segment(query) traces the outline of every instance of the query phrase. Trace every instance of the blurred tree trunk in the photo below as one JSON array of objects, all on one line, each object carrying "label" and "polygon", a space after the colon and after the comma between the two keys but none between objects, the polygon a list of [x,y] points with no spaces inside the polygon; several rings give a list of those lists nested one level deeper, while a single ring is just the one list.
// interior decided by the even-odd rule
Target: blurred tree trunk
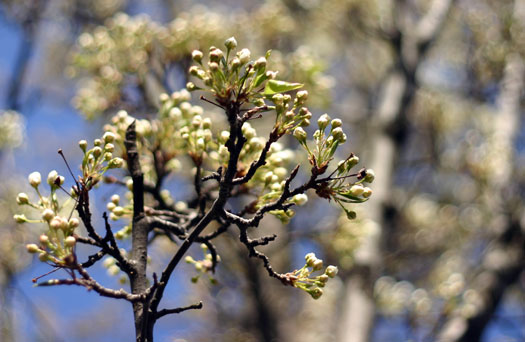
[{"label": "blurred tree trunk", "polygon": [[[493,240],[485,251],[480,268],[470,287],[470,293],[475,294],[478,299],[474,306],[476,310],[467,317],[459,311],[453,313],[445,319],[444,325],[438,335],[438,341],[479,341],[487,325],[493,316],[507,289],[518,280],[519,276],[525,267],[525,246],[524,229],[521,218],[523,213],[521,208],[515,208],[517,201],[513,200],[517,196],[515,188],[516,171],[515,158],[515,144],[521,125],[521,100],[524,88],[525,65],[521,56],[517,53],[509,53],[505,60],[505,70],[500,85],[498,108],[499,112],[494,125],[490,143],[499,152],[498,167],[490,179],[485,191],[489,207],[492,212],[493,218],[488,227]],[[520,25],[525,19],[525,0],[516,0],[514,4],[514,23]]]},{"label": "blurred tree trunk", "polygon": [[377,223],[378,230],[369,235],[356,252],[354,269],[345,281],[346,285],[341,316],[339,324],[338,341],[364,342],[369,341],[374,322],[375,308],[373,289],[375,281],[381,273],[382,263],[381,249],[382,231],[389,225],[387,208],[390,201],[389,196],[395,171],[395,164],[406,136],[408,127],[407,114],[419,86],[416,76],[417,69],[422,63],[429,48],[438,35],[447,17],[453,0],[435,0],[426,15],[412,25],[408,22],[411,14],[405,1],[395,2],[394,26],[390,32],[385,32],[393,51],[394,57],[393,66],[386,76],[380,90],[379,97],[367,134],[369,138],[368,146],[373,146],[371,162],[368,166],[376,172],[376,180],[373,185],[374,193],[365,210],[367,217]]}]

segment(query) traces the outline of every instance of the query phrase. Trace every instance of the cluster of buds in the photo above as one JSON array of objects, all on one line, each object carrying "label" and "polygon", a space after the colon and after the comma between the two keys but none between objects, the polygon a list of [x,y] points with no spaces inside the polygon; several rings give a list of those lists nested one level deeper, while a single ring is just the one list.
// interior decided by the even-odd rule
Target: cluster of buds
[{"label": "cluster of buds", "polygon": [[123,167],[124,163],[123,159],[119,157],[112,157],[115,150],[114,143],[117,136],[111,132],[105,132],[102,139],[94,139],[93,148],[88,150],[88,144],[86,140],[79,141],[79,146],[84,154],[82,165],[82,180],[86,189],[90,189],[99,182],[106,171],[110,169],[119,168]]},{"label": "cluster of buds", "polygon": [[[121,206],[120,203],[120,196],[116,194],[115,194],[111,196],[110,202],[107,203],[106,207],[110,213],[109,218],[115,221],[123,217],[129,217],[131,218],[133,213],[132,204],[129,204],[125,206]],[[118,238],[123,238],[123,236],[118,236],[120,237],[115,236]]]},{"label": "cluster of buds", "polygon": [[265,104],[264,99],[270,99],[275,94],[297,89],[303,86],[298,83],[290,83],[275,80],[277,71],[266,70],[271,51],[267,52],[264,57],[260,57],[253,62],[250,50],[244,48],[234,54],[237,44],[235,38],[231,37],[225,41],[226,53],[214,46],[210,47],[207,58],[208,62],[204,63],[204,53],[198,50],[193,51],[192,56],[194,62],[198,64],[191,67],[188,72],[202,83],[202,88],[189,81],[186,88],[191,91],[204,89],[213,93],[220,105],[233,101],[237,101],[241,103],[250,103],[259,109],[255,112],[261,112],[269,109]]},{"label": "cluster of buds", "polygon": [[291,280],[294,287],[302,289],[311,295],[313,299],[318,299],[322,296],[323,292],[322,288],[324,287],[330,278],[334,278],[337,274],[338,270],[336,266],[329,265],[321,275],[312,276],[313,273],[323,270],[323,261],[317,258],[314,253],[308,253],[305,257],[305,264],[301,269],[288,273],[286,276]]},{"label": "cluster of buds", "polygon": [[[111,257],[106,257],[103,261],[102,266],[107,269],[107,274],[112,277],[119,276],[118,280],[122,284],[123,284],[127,283],[128,279],[128,277],[122,272],[121,268],[117,265],[117,261],[115,258]],[[128,252],[124,249],[120,249],[120,253],[124,256],[126,256]]]},{"label": "cluster of buds", "polygon": [[29,219],[23,214],[14,215],[15,221],[19,223],[45,223],[48,228],[46,232],[40,236],[39,244],[29,244],[26,246],[28,253],[37,254],[42,262],[48,262],[58,265],[64,265],[66,262],[66,257],[72,254],[77,241],[73,236],[75,230],[79,225],[79,220],[76,218],[67,218],[60,214],[71,199],[70,197],[63,205],[60,204],[56,193],[57,189],[61,188],[64,182],[64,177],[59,175],[55,169],[48,174],[47,180],[50,190],[49,196],[44,196],[40,190],[42,179],[40,172],[34,172],[29,175],[28,182],[35,191],[38,197],[38,201],[34,202],[30,199],[29,195],[25,193],[19,193],[17,197],[17,203],[22,206],[28,206],[40,212],[40,218],[36,219]]},{"label": "cluster of buds", "polygon": [[[297,92],[293,102],[291,95],[278,93],[272,95],[269,99],[274,105],[269,108],[275,108],[277,115],[275,126],[275,128],[278,134],[281,135],[293,132],[297,129],[303,130],[302,127],[306,127],[310,125],[310,120],[312,115],[308,108],[303,106],[308,98],[308,92],[305,90],[301,90]],[[274,85],[277,81],[273,82]]]},{"label": "cluster of buds", "polygon": [[[210,274],[213,272],[213,257],[211,253],[210,254],[208,248],[205,244],[201,244],[201,247],[204,257],[202,260],[196,260],[190,256],[186,256],[185,261],[186,263],[194,265],[194,267],[198,274],[192,277],[191,280],[193,283],[197,283],[200,277],[207,273],[209,280],[211,284],[217,284],[217,280]],[[220,258],[217,254],[217,262],[220,262]]]},{"label": "cluster of buds", "polygon": [[[337,168],[316,189],[317,194],[321,197],[334,200],[346,213],[348,218],[352,219],[356,217],[356,213],[346,208],[342,203],[360,203],[366,201],[372,194],[372,190],[363,184],[373,182],[375,175],[373,170],[369,169],[362,169],[356,173],[352,173],[352,168],[358,164],[359,158],[352,153],[349,157],[339,162]],[[307,141],[307,134],[300,126],[294,129],[293,135],[305,149],[308,154],[313,173],[320,175],[326,172],[329,164],[332,160],[337,148],[347,140],[346,134],[342,131],[342,121],[339,119],[332,119],[326,114],[322,114],[317,122],[319,128],[314,132],[313,136],[315,145],[310,147]],[[354,183],[347,180],[353,177],[357,178]],[[327,131],[328,125],[331,128]]]}]

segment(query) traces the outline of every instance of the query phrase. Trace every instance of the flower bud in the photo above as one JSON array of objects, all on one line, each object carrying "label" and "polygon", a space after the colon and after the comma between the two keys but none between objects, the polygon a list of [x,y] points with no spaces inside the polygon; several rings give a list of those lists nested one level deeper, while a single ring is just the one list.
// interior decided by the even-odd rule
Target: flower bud
[{"label": "flower bud", "polygon": [[46,221],[48,222],[53,219],[55,215],[53,210],[49,209],[45,209],[42,213],[42,218]]},{"label": "flower bud", "polygon": [[189,264],[193,263],[196,261],[192,258],[194,257],[188,256],[185,257],[185,262]]},{"label": "flower bud", "polygon": [[[223,56],[223,52],[220,49],[216,48],[212,50],[211,50],[209,54],[210,63],[211,62],[219,63]],[[218,69],[218,64],[217,67]]]},{"label": "flower bud", "polygon": [[329,120],[330,122],[330,117],[326,113],[322,115],[321,116],[318,120],[318,125],[320,130],[322,131],[327,127]]},{"label": "flower bud", "polygon": [[312,297],[314,299],[318,299],[322,296],[323,292],[323,290],[317,287],[310,290],[308,290],[308,292]]},{"label": "flower bud", "polygon": [[199,128],[202,123],[202,117],[199,115],[197,115],[193,117],[192,123],[191,123],[194,128]]},{"label": "flower bud", "polygon": [[52,229],[59,230],[66,230],[70,227],[69,226],[68,220],[67,222],[65,218],[59,216],[55,216],[51,221],[49,224]]},{"label": "flower bud", "polygon": [[52,170],[48,175],[47,179],[47,183],[52,187],[55,187],[55,182],[58,176],[58,174],[56,170]]},{"label": "flower bud", "polygon": [[296,129],[295,127],[293,134],[296,139],[301,143],[305,143],[307,137],[307,133],[306,132],[303,128],[299,127],[297,127]]},{"label": "flower bud", "polygon": [[205,118],[204,120],[203,118],[202,125],[203,129],[210,129],[212,125],[211,119],[209,118]]},{"label": "flower bud", "polygon": [[235,38],[233,37],[229,37],[224,43],[224,44],[228,50],[231,50],[236,48],[237,46],[237,42]]},{"label": "flower bud", "polygon": [[36,188],[40,185],[41,181],[41,176],[39,172],[34,172],[30,174],[28,178],[29,182],[29,183],[32,187]]},{"label": "flower bud", "polygon": [[251,53],[249,49],[245,48],[243,49],[237,53],[237,57],[238,57],[241,63],[241,64],[245,64],[249,62],[251,55]]},{"label": "flower bud", "polygon": [[94,146],[101,146],[102,144],[102,140],[100,139],[95,139],[94,142]]},{"label": "flower bud", "polygon": [[71,218],[68,223],[69,228],[73,228],[73,229],[79,226],[79,222],[80,223],[78,218]]},{"label": "flower bud", "polygon": [[339,119],[333,119],[331,122],[332,129],[339,127],[343,126],[342,125],[342,121]]},{"label": "flower bud", "polygon": [[321,270],[323,266],[323,261],[321,259],[317,259],[313,261],[312,267],[314,271]]},{"label": "flower bud", "polygon": [[265,57],[259,57],[261,58],[257,59],[254,65],[254,68],[257,70],[261,68],[265,68],[267,64],[267,61]]},{"label": "flower bud", "polygon": [[105,132],[102,138],[106,144],[108,143],[112,143],[115,139],[115,134],[111,132]]},{"label": "flower bud", "polygon": [[118,206],[113,209],[112,213],[117,216],[122,216],[124,213],[124,208],[120,206]]},{"label": "flower bud", "polygon": [[372,183],[374,181],[375,177],[375,172],[371,169],[367,169],[366,171],[366,175],[364,179],[364,181],[368,183]]},{"label": "flower bud", "polygon": [[25,246],[27,247],[26,248],[28,252],[32,254],[36,253],[40,251],[39,247],[35,244],[29,244]]},{"label": "flower bud", "polygon": [[372,195],[372,191],[369,187],[365,187],[363,192],[362,195],[364,198],[368,198]]},{"label": "flower bud", "polygon": [[306,194],[297,194],[292,198],[292,202],[293,202],[298,205],[304,205],[308,200],[308,198]]},{"label": "flower bud", "polygon": [[106,206],[107,210],[112,211],[114,210],[117,205],[114,203],[112,202],[108,202]]},{"label": "flower bud", "polygon": [[328,277],[333,278],[337,275],[338,271],[338,268],[336,266],[330,265],[326,268],[325,273]]},{"label": "flower bud", "polygon": [[209,67],[212,72],[215,72],[219,70],[219,64],[216,62],[212,62],[208,63]]},{"label": "flower bud", "polygon": [[72,236],[68,236],[64,241],[64,245],[71,248],[75,246],[76,242],[76,239]]},{"label": "flower bud", "polygon": [[41,236],[40,234],[39,240],[42,245],[47,245],[47,244],[49,241],[49,237],[46,235],[42,234]]},{"label": "flower bud", "polygon": [[120,168],[122,167],[124,162],[122,158],[117,157],[112,159],[108,162],[108,168],[111,169],[116,168]]},{"label": "flower bud", "polygon": [[18,223],[22,223],[27,222],[27,219],[24,214],[17,214],[13,216],[13,219]]},{"label": "flower bud", "polygon": [[96,146],[95,148],[94,146],[93,153],[94,157],[96,158],[100,157],[102,153],[102,149],[98,146]]},{"label": "flower bud", "polygon": [[200,63],[201,63],[203,57],[203,53],[202,52],[198,50],[194,50],[192,53],[192,58],[195,62]]},{"label": "flower bud", "polygon": [[344,133],[341,127],[337,127],[332,130],[332,136],[335,138],[333,139],[342,143],[342,141],[343,143],[345,139],[346,141],[346,137],[344,137]]},{"label": "flower bud", "polygon": [[308,92],[305,90],[300,90],[302,91],[298,91],[296,95],[296,98],[302,102],[304,102],[308,97]]},{"label": "flower bud", "polygon": [[235,70],[241,66],[241,62],[239,58],[238,57],[234,57],[231,61],[231,67],[234,71]]},{"label": "flower bud", "polygon": [[113,204],[118,204],[120,200],[120,196],[117,194],[115,194],[111,196],[111,202],[115,203]]},{"label": "flower bud", "polygon": [[112,143],[108,143],[104,146],[104,150],[107,152],[112,152],[110,153],[114,152],[115,147]]},{"label": "flower bud", "polygon": [[85,154],[86,149],[88,144],[86,140],[81,140],[78,142],[80,149],[81,147],[81,149]]},{"label": "flower bud", "polygon": [[17,204],[22,205],[27,204],[29,203],[29,199],[27,194],[25,193],[19,193],[16,200],[17,202]]},{"label": "flower bud", "polygon": [[361,184],[357,184],[355,185],[351,185],[353,186],[349,189],[349,193],[353,196],[359,196],[364,192],[364,188]]}]

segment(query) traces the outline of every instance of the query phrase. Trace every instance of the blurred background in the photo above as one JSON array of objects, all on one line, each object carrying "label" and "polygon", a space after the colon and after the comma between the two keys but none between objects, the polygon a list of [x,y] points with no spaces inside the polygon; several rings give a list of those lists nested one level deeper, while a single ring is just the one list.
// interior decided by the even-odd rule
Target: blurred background
[{"label": "blurred background", "polygon": [[[151,118],[156,112],[159,94],[184,88],[193,49],[221,46],[232,35],[256,57],[273,48],[270,68],[280,71],[280,79],[304,83],[309,93],[309,108],[316,117],[326,112],[342,121],[349,139],[341,150],[358,154],[363,165],[376,171],[372,200],[356,208],[357,219],[349,221],[333,206],[312,196],[286,227],[275,220],[265,220],[263,229],[276,231],[280,238],[265,250],[280,273],[303,266],[305,253],[311,251],[340,270],[336,281],[331,281],[319,301],[269,278],[258,261],[249,259],[233,233],[216,242],[223,261],[216,274],[217,286],[203,280],[192,285],[193,270],[186,264],[179,269],[165,299],[169,306],[183,306],[202,300],[204,309],[162,318],[156,330],[157,341],[486,341],[525,341],[525,220],[523,209],[525,129],[522,119],[524,94],[525,0],[280,0],[258,1],[21,0],[0,2],[0,248],[0,341],[129,341],[134,339],[130,304],[100,297],[81,288],[59,287],[33,288],[31,280],[50,269],[27,253],[23,246],[39,236],[33,225],[15,225],[12,215],[21,212],[15,201],[17,192],[30,190],[26,177],[32,171],[48,172],[54,169],[66,176],[66,168],[56,152],[61,147],[72,165],[79,165],[81,156],[77,141],[101,137],[103,125],[121,108],[138,117]],[[173,174],[167,187],[175,199],[188,199],[187,174]],[[161,270],[174,247],[162,242],[154,246],[151,270]],[[105,286],[120,288],[119,278],[98,264],[91,271]],[[118,189],[99,189],[93,215],[99,218],[109,197]]]}]

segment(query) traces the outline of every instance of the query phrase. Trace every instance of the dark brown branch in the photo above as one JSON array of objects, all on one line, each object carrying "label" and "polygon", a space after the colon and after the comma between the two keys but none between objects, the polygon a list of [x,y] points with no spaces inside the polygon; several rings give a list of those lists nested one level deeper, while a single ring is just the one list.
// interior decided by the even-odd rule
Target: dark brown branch
[{"label": "dark brown branch", "polygon": [[[143,293],[146,289],[148,281],[146,273],[147,263],[147,252],[149,225],[144,212],[144,177],[141,169],[137,145],[136,120],[127,128],[125,142],[128,164],[128,169],[131,175],[133,182],[133,204],[132,239],[131,258],[135,268],[135,272],[129,274],[131,289],[133,294]],[[147,330],[148,311],[146,303],[136,301],[133,305],[137,342],[144,342],[151,339]]]},{"label": "dark brown branch", "polygon": [[173,314],[177,314],[188,310],[201,309],[202,309],[203,305],[202,302],[184,307],[183,307],[172,309],[165,309],[158,311],[154,319],[158,319],[166,315]]}]

